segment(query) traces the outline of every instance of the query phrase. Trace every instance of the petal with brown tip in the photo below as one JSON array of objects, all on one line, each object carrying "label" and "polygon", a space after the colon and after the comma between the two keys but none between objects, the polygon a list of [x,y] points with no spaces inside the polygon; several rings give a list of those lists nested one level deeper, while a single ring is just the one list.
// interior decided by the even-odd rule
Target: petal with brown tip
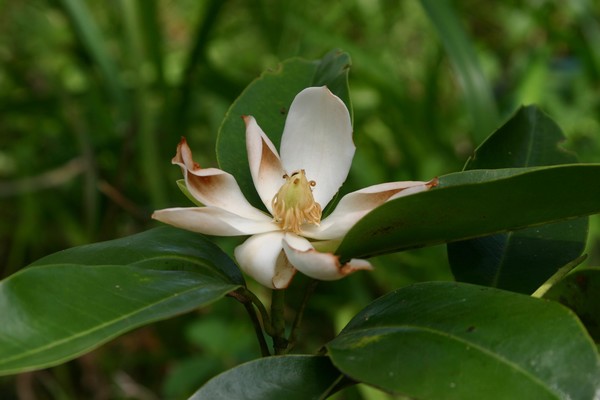
[{"label": "petal with brown tip", "polygon": [[352,259],[347,263],[342,265],[339,261],[339,256],[329,253],[322,253],[315,250],[308,240],[294,234],[286,233],[283,242],[283,249],[291,265],[299,271],[308,276],[315,279],[328,281],[340,279],[350,274],[359,270],[371,270],[372,266],[368,261],[359,259]]}]

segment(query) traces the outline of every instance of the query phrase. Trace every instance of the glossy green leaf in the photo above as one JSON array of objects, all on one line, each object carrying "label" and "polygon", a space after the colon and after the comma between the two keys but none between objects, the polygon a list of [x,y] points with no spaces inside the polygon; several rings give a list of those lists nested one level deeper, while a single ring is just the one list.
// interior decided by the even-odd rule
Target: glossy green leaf
[{"label": "glossy green leaf", "polygon": [[389,391],[421,399],[537,399],[592,399],[600,391],[600,360],[593,343],[574,314],[558,304],[492,288],[449,282],[429,282],[399,289],[377,300],[361,311],[327,347],[330,357],[337,368],[354,379]]},{"label": "glossy green leaf", "polygon": [[[102,265],[134,265],[142,268],[176,270],[184,268],[220,279],[227,283],[238,285],[244,285],[244,280],[240,271],[233,261],[218,246],[199,234],[167,226],[163,226],[134,235],[114,240],[76,247],[55,253],[38,260],[30,265],[35,266],[58,264]],[[187,263],[179,263],[180,260]]]},{"label": "glossy green leaf", "polygon": [[245,128],[241,116],[251,114],[278,149],[288,109],[295,96],[306,87],[327,85],[331,91],[342,99],[350,111],[352,110],[350,103],[347,80],[350,64],[350,57],[345,53],[334,50],[326,55],[322,60],[310,61],[299,59],[291,59],[280,64],[277,69],[267,71],[247,87],[229,109],[220,128],[216,148],[219,164],[222,169],[233,174],[245,195],[254,206],[264,208],[253,185],[248,164],[245,141]]},{"label": "glossy green leaf", "polygon": [[560,146],[566,139],[560,128],[550,117],[535,106],[526,106],[518,109],[512,117],[484,141],[475,151],[466,163],[465,170],[482,169],[514,168],[577,163],[577,156],[568,152]]},{"label": "glossy green leaf", "polygon": [[[561,267],[579,256],[585,247],[588,227],[588,217],[567,221],[454,243],[448,244],[448,259],[453,272],[457,280],[526,293],[532,293],[544,282]],[[465,170],[526,167],[560,164],[577,163],[576,155],[568,153],[558,146],[566,139],[560,129],[549,117],[534,106],[521,107],[508,121],[488,138],[474,153],[465,166]]]},{"label": "glossy green leaf", "polygon": [[575,271],[553,286],[545,293],[544,298],[555,300],[570,308],[577,314],[588,330],[588,331],[597,343],[600,343],[600,267],[579,269]]},{"label": "glossy green leaf", "polygon": [[600,212],[600,185],[594,185],[589,182],[600,182],[600,165],[595,164],[490,170],[475,170],[441,176],[439,186],[435,189],[390,201],[377,208],[362,219],[348,232],[337,251],[343,259],[366,257],[413,248],[465,239],[523,228],[560,220],[588,215]]},{"label": "glossy green leaf", "polygon": [[50,256],[0,282],[0,312],[3,322],[0,326],[0,375],[12,374],[55,365],[76,357],[125,332],[145,324],[187,312],[221,298],[244,283],[232,261],[214,245],[199,235],[165,227],[121,239],[67,250]]},{"label": "glossy green leaf", "polygon": [[264,358],[246,363],[225,372],[212,379],[192,396],[191,400],[209,399],[214,400],[228,400],[232,399],[241,400],[297,400],[324,399],[333,389],[342,377],[341,373],[333,366],[327,357],[298,355],[289,355]]}]

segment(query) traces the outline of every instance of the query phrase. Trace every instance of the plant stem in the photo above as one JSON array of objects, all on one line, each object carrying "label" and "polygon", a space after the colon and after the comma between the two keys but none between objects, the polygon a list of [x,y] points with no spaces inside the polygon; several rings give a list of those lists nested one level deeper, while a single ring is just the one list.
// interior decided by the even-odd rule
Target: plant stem
[{"label": "plant stem", "polygon": [[286,354],[288,347],[288,342],[285,336],[285,327],[284,310],[285,294],[285,290],[272,290],[271,305],[271,322],[273,331],[271,335],[273,340],[273,347],[275,354]]},{"label": "plant stem", "polygon": [[305,309],[309,299],[313,293],[319,281],[315,280],[312,280],[307,284],[302,302],[296,314],[295,318],[293,322],[288,341],[291,349],[295,345],[297,334],[297,330],[302,320]]},{"label": "plant stem", "polygon": [[261,351],[262,357],[267,357],[271,355],[266,342],[264,336],[259,320],[253,305],[251,302],[242,303],[246,309],[249,315],[254,327],[255,333],[257,337]]},{"label": "plant stem", "polygon": [[265,306],[255,294],[246,288],[243,287],[229,294],[230,296],[235,298],[239,301],[243,303],[249,302],[253,303],[258,310],[261,316],[263,328],[270,337],[274,335],[270,317]]},{"label": "plant stem", "polygon": [[[264,337],[263,330],[256,311],[254,307],[258,308],[262,316],[263,322],[266,331],[271,331],[270,326],[270,319],[262,302],[250,291],[247,288],[243,287],[235,291],[229,293],[228,296],[232,297],[243,304],[252,322],[261,351],[261,356],[266,357],[271,355]],[[270,329],[266,329],[267,325]]]},{"label": "plant stem", "polygon": [[251,301],[258,310],[261,316],[262,320],[263,328],[268,335],[273,337],[274,333],[273,329],[270,316],[265,306],[256,295],[252,292],[245,288],[242,288],[243,294],[249,301]]}]

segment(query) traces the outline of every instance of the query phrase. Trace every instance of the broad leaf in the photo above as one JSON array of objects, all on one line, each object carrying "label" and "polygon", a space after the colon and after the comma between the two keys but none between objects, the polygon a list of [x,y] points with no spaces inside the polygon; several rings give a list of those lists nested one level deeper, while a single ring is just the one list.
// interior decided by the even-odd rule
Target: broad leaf
[{"label": "broad leaf", "polygon": [[596,342],[600,344],[600,268],[583,268],[575,271],[549,289],[544,296],[544,298],[555,300],[572,309],[580,318]]},{"label": "broad leaf", "polygon": [[347,80],[350,64],[349,54],[334,50],[326,55],[322,60],[312,61],[293,59],[281,63],[277,69],[266,72],[248,86],[229,109],[220,128],[216,148],[219,164],[222,169],[233,174],[248,200],[257,207],[264,208],[255,190],[249,170],[245,141],[245,128],[241,116],[246,115],[253,115],[260,126],[278,149],[288,109],[296,95],[306,87],[327,85],[331,91],[343,100],[350,111],[352,110],[350,103]]},{"label": "broad leaf", "polygon": [[[137,234],[114,240],[75,247],[52,254],[34,262],[31,266],[38,266],[56,264],[107,265],[134,265],[145,268],[175,270],[184,268],[220,279],[227,283],[243,285],[244,281],[242,274],[233,261],[216,245],[201,235],[169,226],[163,226]],[[180,263],[183,259],[186,263]]]},{"label": "broad leaf", "polygon": [[347,234],[337,251],[342,259],[361,258],[418,247],[466,239],[538,225],[600,212],[600,185],[589,184],[600,181],[600,164],[594,164],[544,167],[489,170],[475,170],[452,174],[441,177],[439,186],[432,190],[404,197],[388,202],[377,208],[360,220]]},{"label": "broad leaf", "polygon": [[[448,249],[448,256],[451,268],[457,280],[526,293],[531,293],[561,267],[579,256],[585,247],[588,227],[588,217],[567,221],[449,244]],[[465,166],[465,170],[526,167],[560,164],[577,163],[576,156],[565,151],[558,146],[565,138],[560,129],[550,118],[534,106],[520,108],[513,117],[487,139],[475,152]]]},{"label": "broad leaf", "polygon": [[327,357],[291,355],[265,358],[246,363],[225,372],[212,379],[192,396],[191,400],[209,399],[214,400],[228,400],[232,399],[241,400],[296,400],[324,399],[333,389],[342,377],[341,373],[333,367]]},{"label": "broad leaf", "polygon": [[214,245],[199,235],[165,227],[122,239],[70,249],[44,258],[33,265],[0,282],[0,314],[3,322],[0,326],[0,375],[12,374],[55,365],[76,357],[125,332],[145,324],[187,312],[221,298],[244,283],[232,261]]},{"label": "broad leaf", "polygon": [[464,170],[479,169],[489,169],[510,168],[577,163],[577,156],[559,147],[566,139],[560,128],[550,117],[534,106],[520,107],[511,118],[480,145],[469,159]]},{"label": "broad leaf", "polygon": [[600,361],[594,345],[574,314],[558,304],[496,289],[450,282],[429,282],[399,289],[377,300],[361,311],[327,347],[330,357],[337,368],[354,379],[389,391],[421,399],[593,399],[600,389]]}]

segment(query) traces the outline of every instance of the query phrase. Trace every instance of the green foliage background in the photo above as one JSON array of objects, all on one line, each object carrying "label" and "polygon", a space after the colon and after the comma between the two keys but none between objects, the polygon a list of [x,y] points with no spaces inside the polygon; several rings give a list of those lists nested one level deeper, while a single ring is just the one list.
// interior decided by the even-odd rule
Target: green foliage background
[{"label": "green foliage background", "polygon": [[[34,260],[63,248],[127,235],[157,225],[148,218],[154,208],[190,205],[175,184],[180,171],[169,163],[181,135],[187,137],[199,164],[214,167],[216,133],[227,108],[250,81],[288,57],[320,58],[332,48],[344,49],[353,59],[350,82],[357,153],[345,191],[391,180],[423,180],[460,170],[475,147],[522,104],[536,103],[560,125],[569,140],[563,146],[578,153],[581,162],[600,162],[600,6],[590,1],[529,0],[500,2],[464,1],[345,1],[340,3],[271,1],[114,0],[107,3],[78,0],[0,0],[0,277],[6,277]],[[227,299],[197,312],[135,331],[82,358],[59,367],[0,380],[0,397],[10,399],[34,394],[40,398],[183,398],[216,373],[259,355],[251,330],[242,309]],[[320,285],[307,311],[302,351],[313,352],[343,326],[355,312],[388,290],[417,281],[453,279],[443,246],[375,258],[376,272]],[[600,265],[600,217],[591,217],[587,265]],[[347,398],[382,398],[361,386]],[[301,302],[297,286],[290,288],[290,304]],[[219,242],[226,250],[234,247],[236,240]]]}]

